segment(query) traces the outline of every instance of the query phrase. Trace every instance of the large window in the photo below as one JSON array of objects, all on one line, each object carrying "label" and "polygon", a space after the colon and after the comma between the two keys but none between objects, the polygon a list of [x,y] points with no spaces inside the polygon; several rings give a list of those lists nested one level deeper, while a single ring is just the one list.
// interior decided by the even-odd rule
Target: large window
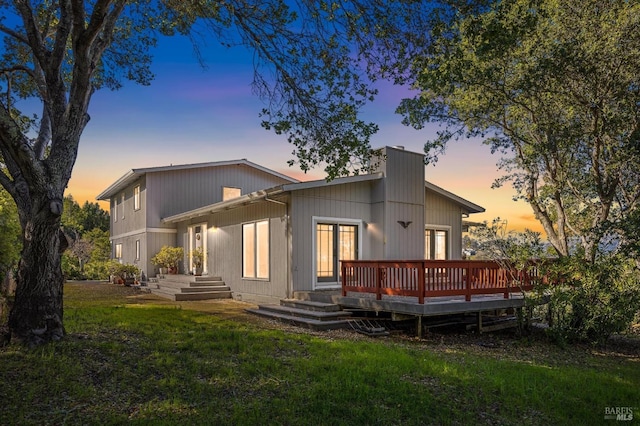
[{"label": "large window", "polygon": [[134,187],[134,210],[139,210],[140,208],[140,185],[138,185]]},{"label": "large window", "polygon": [[114,257],[119,260],[122,259],[122,245],[123,244],[119,243],[115,245],[115,250]]},{"label": "large window", "polygon": [[427,229],[425,231],[425,258],[429,260],[444,260],[448,259],[449,234],[449,230]]},{"label": "large window", "polygon": [[135,243],[135,247],[136,255],[135,260],[138,261],[140,260],[140,240],[136,240]]},{"label": "large window", "polygon": [[339,279],[341,260],[354,260],[358,258],[358,225],[334,223],[316,223],[316,274],[318,282],[337,282]]},{"label": "large window", "polygon": [[243,224],[243,277],[248,278],[269,279],[269,259],[270,255],[269,242],[269,222],[267,220]]}]

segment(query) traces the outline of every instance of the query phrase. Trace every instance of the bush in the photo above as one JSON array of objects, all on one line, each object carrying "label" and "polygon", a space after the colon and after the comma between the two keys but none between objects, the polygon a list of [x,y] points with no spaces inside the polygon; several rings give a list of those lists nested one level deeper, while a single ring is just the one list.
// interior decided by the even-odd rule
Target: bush
[{"label": "bush", "polygon": [[133,284],[140,275],[140,271],[138,267],[134,265],[130,264],[122,264],[115,260],[111,260],[108,264],[108,270],[109,274],[113,277],[115,283],[122,284]]},{"label": "bush", "polygon": [[81,270],[76,258],[70,256],[65,252],[61,257],[61,265],[64,276],[66,280],[82,280],[86,279],[85,273]]},{"label": "bush", "polygon": [[81,269],[77,259],[64,253],[61,258],[61,265],[65,279],[70,280],[105,280],[109,279],[110,272],[109,271],[110,261],[91,261],[85,264],[83,268]]},{"label": "bush", "polygon": [[110,274],[109,269],[110,261],[91,261],[86,264],[84,272],[87,279],[92,280],[108,280]]},{"label": "bush", "polygon": [[184,249],[180,247],[163,246],[159,252],[154,256],[152,257],[151,262],[155,265],[172,269],[177,269],[179,262],[183,260],[184,254]]},{"label": "bush", "polygon": [[561,282],[551,287],[551,295],[549,307],[550,317],[549,333],[558,341],[581,341],[604,344],[611,334],[625,331],[631,326],[640,309],[640,272],[634,268],[633,263],[617,255],[605,255],[592,264],[584,262],[579,256],[573,256],[559,262],[554,269],[556,278]]}]

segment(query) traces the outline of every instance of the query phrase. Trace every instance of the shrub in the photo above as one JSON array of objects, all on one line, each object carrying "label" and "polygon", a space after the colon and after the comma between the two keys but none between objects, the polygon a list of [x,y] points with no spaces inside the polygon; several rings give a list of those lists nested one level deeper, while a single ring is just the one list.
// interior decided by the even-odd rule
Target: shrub
[{"label": "shrub", "polygon": [[110,261],[91,261],[85,265],[84,271],[86,279],[95,280],[108,280],[110,274],[109,269]]},{"label": "shrub", "polygon": [[174,269],[178,267],[179,262],[183,260],[184,254],[184,249],[180,247],[163,246],[159,252],[154,256],[152,257],[151,262],[158,266],[165,267],[170,269]]},{"label": "shrub", "polygon": [[140,271],[138,267],[134,265],[130,264],[122,264],[115,260],[111,260],[108,264],[108,271],[111,276],[116,280],[116,283],[123,284],[127,284],[132,283],[138,276],[139,278]]},{"label": "shrub", "polygon": [[550,319],[549,333],[558,341],[581,341],[603,344],[611,334],[625,331],[629,328],[640,310],[640,274],[630,261],[617,255],[605,255],[592,264],[585,262],[578,256],[573,256],[560,261],[553,270],[560,283],[551,287],[550,301],[549,305]]}]

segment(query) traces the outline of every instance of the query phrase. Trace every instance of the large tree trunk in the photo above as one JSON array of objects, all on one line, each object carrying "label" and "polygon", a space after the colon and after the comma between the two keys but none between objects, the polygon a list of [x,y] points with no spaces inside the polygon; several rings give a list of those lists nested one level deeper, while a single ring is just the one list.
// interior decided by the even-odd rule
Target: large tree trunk
[{"label": "large tree trunk", "polygon": [[9,323],[13,338],[32,346],[51,341],[60,340],[65,334],[63,323],[63,285],[64,281],[61,266],[61,252],[69,245],[60,230],[60,204],[43,195],[34,197],[31,211],[23,225],[23,239],[24,245],[18,271],[15,301],[10,314]]}]

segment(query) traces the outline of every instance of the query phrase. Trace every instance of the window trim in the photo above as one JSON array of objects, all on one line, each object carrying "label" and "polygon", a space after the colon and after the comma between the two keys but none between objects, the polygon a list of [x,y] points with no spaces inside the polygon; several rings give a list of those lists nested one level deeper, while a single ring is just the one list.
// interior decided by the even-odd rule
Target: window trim
[{"label": "window trim", "polygon": [[133,191],[134,207],[134,211],[136,211],[140,210],[141,206],[141,188],[139,184],[135,186],[134,187]]},{"label": "window trim", "polygon": [[125,207],[124,209],[125,203],[125,192],[123,191],[121,195],[121,200],[122,212],[121,217],[124,221],[125,217]]},{"label": "window trim", "polygon": [[113,221],[114,223],[118,221],[118,197],[116,196],[113,200],[113,211],[112,215]]},{"label": "window trim", "polygon": [[141,247],[140,240],[138,239],[136,240],[135,241],[135,252],[136,256],[134,260],[139,261],[141,256],[141,251],[140,253]]},{"label": "window trim", "polygon": [[340,274],[338,273],[338,281],[328,281],[318,280],[317,249],[317,224],[354,225],[357,227],[357,253],[360,260],[363,256],[364,220],[360,219],[331,217],[312,216],[312,223],[311,231],[312,235],[312,274],[311,279],[313,290],[320,289],[333,289],[341,287]]},{"label": "window trim", "polygon": [[[446,245],[445,249],[446,253],[446,260],[452,259],[452,227],[447,225],[438,225],[426,224],[424,228],[424,234],[425,232],[424,239],[425,239],[424,244],[425,251],[424,254],[425,260],[434,260],[427,258],[426,247],[426,231],[446,231]],[[434,236],[435,239],[435,233]]]},{"label": "window trim", "polygon": [[123,250],[123,244],[121,243],[116,243],[114,246],[114,258],[118,260],[121,260],[123,257],[122,248]]},{"label": "window trim", "polygon": [[[241,223],[242,242],[241,265],[241,275],[243,280],[269,281],[271,273],[271,222],[269,218],[265,219]],[[266,224],[266,235],[267,243],[266,247],[267,251],[266,255],[267,259],[266,267],[267,267],[266,275],[259,275],[259,249],[260,245],[258,229],[260,224]],[[253,275],[247,275],[246,253],[247,249],[245,245],[245,230],[248,225],[253,228],[253,243],[252,247],[253,253]]]}]

